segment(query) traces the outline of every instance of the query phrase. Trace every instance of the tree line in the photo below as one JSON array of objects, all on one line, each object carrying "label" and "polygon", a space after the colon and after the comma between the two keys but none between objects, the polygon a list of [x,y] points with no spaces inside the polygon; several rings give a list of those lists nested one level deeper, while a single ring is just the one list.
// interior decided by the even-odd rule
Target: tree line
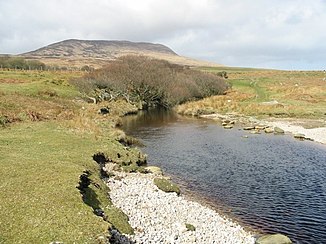
[{"label": "tree line", "polygon": [[168,61],[154,59],[142,56],[125,56],[111,62],[103,68],[91,71],[86,74],[81,78],[70,81],[81,91],[88,96],[92,97],[97,101],[118,99],[122,98],[131,103],[137,105],[141,108],[153,107],[157,106],[170,107],[187,101],[199,99],[209,96],[223,94],[229,88],[229,84],[219,75],[194,70],[184,66],[169,63]]},{"label": "tree line", "polygon": [[31,70],[44,70],[46,67],[47,66],[43,63],[37,60],[27,60],[22,57],[18,57],[2,56],[4,57],[0,57],[0,68],[8,69],[12,69]]}]

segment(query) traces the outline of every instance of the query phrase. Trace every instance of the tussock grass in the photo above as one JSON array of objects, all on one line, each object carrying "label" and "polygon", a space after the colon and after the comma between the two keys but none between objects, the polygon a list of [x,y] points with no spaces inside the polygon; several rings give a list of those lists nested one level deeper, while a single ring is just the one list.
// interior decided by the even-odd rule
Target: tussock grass
[{"label": "tussock grass", "polygon": [[215,96],[196,102],[187,103],[176,107],[177,111],[183,114],[195,115],[214,112],[223,113],[234,112],[247,115],[251,115],[265,117],[271,116],[278,117],[317,118],[325,118],[326,96],[326,87],[325,74],[321,71],[290,71],[268,70],[237,68],[207,68],[203,70],[211,72],[219,72],[223,70],[227,70],[229,79],[228,80],[232,87],[225,96]]}]

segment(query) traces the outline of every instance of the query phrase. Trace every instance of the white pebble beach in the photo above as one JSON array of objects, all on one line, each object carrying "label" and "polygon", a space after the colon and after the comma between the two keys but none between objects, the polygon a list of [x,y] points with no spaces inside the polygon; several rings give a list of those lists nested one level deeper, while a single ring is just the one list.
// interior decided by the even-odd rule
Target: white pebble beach
[{"label": "white pebble beach", "polygon": [[[135,231],[134,235],[117,235],[116,243],[212,243],[253,244],[255,241],[253,234],[244,230],[240,225],[222,216],[214,210],[197,202],[186,199],[182,194],[178,197],[176,193],[166,193],[160,190],[154,185],[153,180],[156,176],[151,174],[130,173],[118,180],[111,178],[107,181],[110,189],[110,196],[114,205],[120,208],[129,218],[129,222]],[[186,229],[186,224],[190,224],[195,227],[194,231]]]}]

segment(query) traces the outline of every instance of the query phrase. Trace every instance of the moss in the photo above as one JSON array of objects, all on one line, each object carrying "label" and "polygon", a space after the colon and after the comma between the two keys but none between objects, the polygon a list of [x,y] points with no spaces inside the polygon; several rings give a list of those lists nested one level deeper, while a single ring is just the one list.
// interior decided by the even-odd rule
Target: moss
[{"label": "moss", "polygon": [[196,230],[195,226],[194,226],[191,224],[187,223],[185,224],[188,231],[195,231]]},{"label": "moss", "polygon": [[102,179],[100,179],[99,170],[94,167],[90,171],[86,171],[81,177],[83,183],[79,185],[85,186],[81,190],[83,197],[83,201],[88,205],[93,208],[95,214],[102,217],[112,225],[120,232],[126,234],[134,234],[133,229],[130,225],[128,221],[128,217],[123,211],[118,208],[114,206],[111,200],[108,195],[109,189]]},{"label": "moss", "polygon": [[176,192],[178,196],[179,194],[180,196],[180,189],[177,185],[166,179],[160,178],[155,178],[154,180],[154,184],[161,190],[165,192]]},{"label": "moss", "polygon": [[137,172],[142,173],[148,173],[148,171],[144,166],[140,166],[136,163],[132,163],[128,165],[121,166],[122,170],[128,173],[133,173]]},{"label": "moss", "polygon": [[133,163],[129,165],[124,165],[120,167],[124,170],[122,171],[124,171],[128,173],[132,173],[137,172],[139,167],[136,163]]},{"label": "moss", "polygon": [[118,208],[114,206],[110,205],[111,206],[107,206],[104,210],[110,222],[119,232],[126,234],[134,234],[134,230],[133,229],[130,225],[128,221],[128,216]]}]

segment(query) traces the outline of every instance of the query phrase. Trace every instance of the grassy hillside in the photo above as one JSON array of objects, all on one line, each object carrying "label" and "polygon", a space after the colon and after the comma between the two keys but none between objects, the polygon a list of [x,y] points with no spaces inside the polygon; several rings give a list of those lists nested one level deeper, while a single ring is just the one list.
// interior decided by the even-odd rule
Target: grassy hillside
[{"label": "grassy hillside", "polygon": [[210,62],[198,60],[178,55],[168,47],[161,44],[148,43],[140,42],[120,41],[96,40],[83,40],[71,39],[55,43],[21,55],[31,60],[40,60],[49,66],[70,67],[76,67],[80,68],[86,65],[96,68],[99,68],[105,65],[109,62],[123,56],[130,55],[145,56],[153,58],[165,60],[176,64],[194,66],[210,66],[215,67],[220,65]]},{"label": "grassy hillside", "polygon": [[228,82],[233,86],[226,96],[217,96],[205,99],[201,101],[178,106],[178,111],[187,114],[196,114],[196,111],[202,113],[220,112],[221,113],[236,112],[241,114],[265,117],[271,116],[278,117],[317,118],[325,118],[326,96],[326,88],[325,73],[321,71],[287,71],[245,68],[202,68],[208,72],[216,72],[227,71],[228,75]]},{"label": "grassy hillside", "polygon": [[[140,152],[136,150],[128,150],[116,140],[123,138],[124,134],[115,128],[119,116],[129,110],[126,104],[119,102],[99,105],[86,103],[81,100],[82,95],[72,86],[68,84],[68,79],[80,77],[82,73],[60,72],[12,71],[0,71],[0,177],[0,243],[49,243],[53,241],[58,241],[66,243],[98,243],[109,234],[108,228],[114,226],[124,232],[131,232],[125,218],[111,203],[108,197],[108,189],[100,178],[99,166],[93,159],[94,154],[102,152],[112,159],[116,158],[118,151],[123,160],[128,162]],[[81,175],[85,173],[89,174],[90,184],[85,193],[87,197],[83,200],[81,192],[77,188],[80,184]],[[110,106],[112,113],[108,116],[99,115],[97,111],[101,106]],[[94,208],[101,208],[109,218],[105,221],[93,213]]]}]

